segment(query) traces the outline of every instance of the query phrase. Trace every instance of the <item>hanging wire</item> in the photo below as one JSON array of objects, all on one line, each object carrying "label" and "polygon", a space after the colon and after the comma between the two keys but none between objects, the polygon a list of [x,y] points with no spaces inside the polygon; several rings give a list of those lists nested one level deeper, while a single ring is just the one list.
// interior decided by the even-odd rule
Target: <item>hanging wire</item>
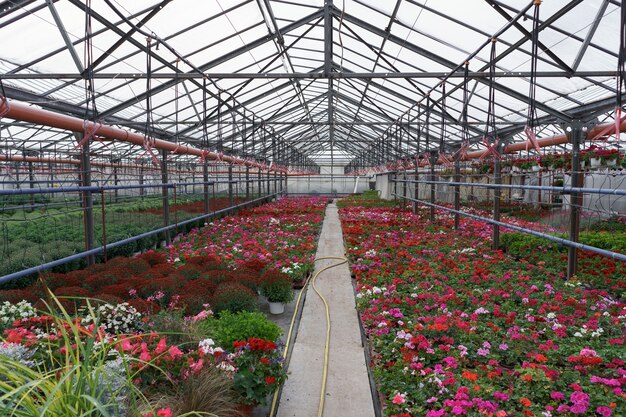
[{"label": "hanging wire", "polygon": [[85,83],[86,102],[85,111],[85,119],[89,119],[90,111],[92,112],[92,119],[95,123],[98,117],[98,115],[95,98],[96,96],[95,92],[93,60],[93,38],[92,15],[92,0],[86,0],[85,31],[84,53],[84,57],[85,75],[84,73]]},{"label": "hanging wire", "polygon": [[[146,102],[145,106],[146,110],[146,119],[144,143],[145,150],[144,154],[148,154],[152,159],[154,166],[160,166],[160,163],[152,151],[152,147],[154,140],[154,123],[152,111],[152,94],[146,94]],[[151,63],[152,59],[151,48],[151,38],[147,36],[146,40],[147,44],[146,55],[146,91],[151,91],[152,73],[152,68]]]},{"label": "hanging wire", "polygon": [[458,152],[460,153],[459,158],[462,159],[466,159],[466,152],[470,145],[470,138],[468,121],[469,95],[469,61],[466,61],[464,67],[463,95],[463,104],[461,118],[461,147]]},{"label": "hanging wire", "polygon": [[452,165],[452,163],[449,158],[445,154],[445,140],[447,133],[446,125],[444,116],[447,114],[447,108],[446,103],[447,99],[446,88],[446,84],[444,80],[441,84],[442,91],[441,108],[441,124],[440,129],[439,152],[439,158],[444,165],[448,167]]},{"label": "hanging wire", "polygon": [[541,150],[537,140],[535,131],[537,115],[536,106],[536,92],[537,86],[536,77],[538,61],[539,47],[539,11],[542,0],[534,0],[533,25],[531,36],[531,59],[530,78],[529,83],[530,83],[528,96],[529,100],[529,104],[527,118],[527,124],[524,130],[527,137],[526,150],[530,152],[530,145],[540,154]]},{"label": "hanging wire", "polygon": [[178,145],[179,141],[179,84],[178,79],[179,63],[180,59],[176,59],[176,67],[175,82],[176,80],[175,89],[175,140]]},{"label": "hanging wire", "polygon": [[218,94],[218,98],[217,121],[217,137],[218,141],[217,146],[218,151],[221,152],[223,151],[223,147],[222,126],[222,110],[221,112],[223,100],[222,102],[222,90],[219,90]]},{"label": "hanging wire", "polygon": [[497,39],[492,37],[492,43],[490,56],[488,94],[488,106],[487,117],[484,136],[483,139],[483,143],[487,149],[481,158],[483,158],[490,154],[495,158],[499,158],[497,147],[499,143],[495,119],[495,87],[496,53],[496,47]]},{"label": "hanging wire", "polygon": [[246,158],[248,154],[247,145],[247,125],[246,114],[246,110],[244,107],[243,111],[242,128],[243,133],[242,136],[242,153]]},{"label": "hanging wire", "polygon": [[616,104],[616,108],[622,109],[623,103],[623,96],[626,92],[626,2],[622,2],[621,5],[620,32],[620,39],[617,70],[617,85]]},{"label": "hanging wire", "polygon": [[201,146],[203,150],[207,150],[209,146],[208,132],[207,127],[207,92],[206,83],[207,81],[205,76],[203,79],[203,106],[202,129],[202,135]]},{"label": "hanging wire", "polygon": [[[146,118],[145,135],[147,139],[152,137],[152,105],[151,101],[152,95],[150,94],[146,94]],[[147,43],[146,64],[146,91],[151,91],[151,79],[152,75],[151,62],[151,38],[146,38]]]}]

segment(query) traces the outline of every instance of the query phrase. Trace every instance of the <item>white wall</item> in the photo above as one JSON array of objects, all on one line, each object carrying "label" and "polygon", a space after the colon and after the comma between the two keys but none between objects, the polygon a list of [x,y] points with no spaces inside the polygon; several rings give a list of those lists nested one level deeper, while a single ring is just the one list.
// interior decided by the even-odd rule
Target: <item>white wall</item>
[{"label": "white wall", "polygon": [[359,177],[339,175],[329,176],[331,175],[317,175],[313,176],[288,177],[288,194],[349,194],[355,192],[355,183],[356,185],[356,192],[359,193],[369,189],[369,177]]}]

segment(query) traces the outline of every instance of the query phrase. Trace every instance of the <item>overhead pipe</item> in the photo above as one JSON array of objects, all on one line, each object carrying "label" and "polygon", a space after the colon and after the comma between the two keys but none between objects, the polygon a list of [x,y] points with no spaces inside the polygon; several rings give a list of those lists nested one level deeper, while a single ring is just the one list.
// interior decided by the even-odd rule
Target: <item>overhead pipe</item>
[{"label": "overhead pipe", "polygon": [[[142,146],[146,141],[146,136],[141,134],[114,127],[85,120],[79,118],[29,106],[14,100],[6,100],[4,117],[25,122],[77,132],[83,132],[96,129],[97,136],[104,137]],[[200,149],[155,138],[150,138],[150,147],[180,154],[193,155],[203,158],[239,165],[243,165],[270,171],[287,172],[284,168],[269,166],[255,162]]]},{"label": "overhead pipe", "polygon": [[[537,140],[539,147],[547,147],[569,143],[569,137],[565,134],[559,134]],[[615,126],[616,122],[611,122],[595,126],[587,132],[588,140],[602,140],[602,136],[596,139],[595,137],[607,129]],[[512,153],[522,151],[533,148],[533,146],[529,141],[525,141],[507,145],[504,148],[502,153]],[[479,158],[489,151],[483,150],[468,152],[462,160],[466,160]],[[626,132],[626,119],[623,120],[619,127],[620,132]],[[437,162],[443,162],[439,158]]]},{"label": "overhead pipe", "polygon": [[[616,125],[615,121],[612,122],[603,124],[592,127],[587,133],[587,140],[603,140],[606,135],[602,134]],[[566,134],[561,134],[550,136],[537,140],[539,147],[544,148],[548,146],[563,145],[570,142]],[[503,154],[523,151],[533,147],[527,141],[508,144],[502,151]],[[471,159],[481,158],[485,153],[490,151],[482,149],[477,151],[468,152],[460,159],[463,161],[468,161]],[[357,175],[363,175],[366,173],[375,173],[380,174],[393,171],[388,168],[385,172],[384,167],[382,171],[361,170],[350,174]],[[620,134],[626,132],[626,118],[619,125]],[[415,163],[408,167],[401,167],[397,170],[401,171],[415,168]],[[444,163],[443,158],[437,158],[436,164],[440,164]],[[420,162],[419,167],[427,166],[426,162]],[[450,155],[448,158],[453,159]]]},{"label": "overhead pipe", "polygon": [[[79,165],[81,161],[74,159],[63,158],[41,157],[10,155],[0,155],[0,161],[15,162],[28,162],[48,164],[48,163],[55,164]],[[123,168],[150,170],[158,170],[155,167],[129,164],[120,164],[101,162],[91,162],[92,166],[102,167]],[[197,171],[177,170],[171,170],[170,173],[183,174],[200,174],[201,172]],[[294,172],[287,172],[287,176],[298,176],[317,175],[317,174]],[[229,171],[209,171],[210,174],[227,174]],[[236,174],[245,174],[245,171],[232,171]],[[68,173],[77,172],[67,170]],[[256,169],[262,170],[260,167]]]},{"label": "overhead pipe", "polygon": [[[539,147],[547,147],[569,143],[569,137],[565,134],[559,134],[543,138],[537,140]],[[607,130],[617,125],[614,120],[613,122],[597,125],[588,131],[587,136],[589,140],[602,140],[606,136],[601,134]],[[533,148],[533,145],[529,141],[525,141],[506,145],[501,153],[513,153]],[[480,158],[490,151],[486,150],[478,150],[466,153],[461,159],[463,161]],[[620,133],[626,132],[626,117],[619,125]],[[443,158],[438,158],[436,163],[440,164],[444,163]],[[415,167],[413,163],[411,167],[402,168],[398,170],[411,169]],[[428,165],[424,162],[420,162],[419,167]],[[383,173],[386,171],[381,171],[376,173]]]}]

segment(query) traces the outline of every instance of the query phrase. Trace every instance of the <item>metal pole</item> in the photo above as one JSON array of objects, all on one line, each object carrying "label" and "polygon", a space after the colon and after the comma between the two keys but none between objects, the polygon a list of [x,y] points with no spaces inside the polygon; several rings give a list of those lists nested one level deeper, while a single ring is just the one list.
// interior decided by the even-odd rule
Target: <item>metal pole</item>
[{"label": "metal pole", "polygon": [[[565,130],[571,132],[570,137],[572,146],[571,175],[572,187],[582,187],[584,182],[584,176],[580,166],[580,145],[584,138],[583,130],[587,130],[581,121],[575,121]],[[575,192],[570,195],[570,223],[569,240],[575,242],[579,242],[580,223],[580,219],[583,202],[583,193]],[[569,247],[568,254],[568,262],[567,277],[570,278],[576,274],[578,265],[577,252],[577,247]]]},{"label": "metal pole", "polygon": [[[494,189],[493,212],[493,218],[496,222],[500,222],[500,205],[501,189],[499,188]],[[501,160],[497,156],[494,160],[494,184],[498,185],[502,183],[501,172]],[[492,248],[496,251],[499,247],[500,232],[499,225],[494,223],[493,225]]]},{"label": "metal pole", "polygon": [[[419,160],[417,157],[415,160],[415,171],[414,196],[415,200],[419,200],[419,187],[418,183],[419,179]],[[413,201],[413,213],[417,215],[417,211],[418,205],[417,201]]]},{"label": "metal pole", "polygon": [[[435,164],[437,160],[437,154],[435,151],[431,151],[430,156],[431,161],[430,166],[430,180],[435,182]],[[436,185],[431,182],[430,189],[430,203],[435,205],[436,193]],[[432,204],[430,207],[430,221],[433,222],[435,221],[435,208]]]},{"label": "metal pole", "polygon": [[271,191],[270,188],[271,183],[270,172],[268,169],[267,174],[267,183],[266,181],[267,190],[266,194],[268,197]]},{"label": "metal pole", "polygon": [[[455,230],[458,230],[460,225],[460,214],[457,212],[460,211],[460,185],[458,184],[454,186],[454,208],[456,211],[454,215],[454,226]],[[459,183],[461,179],[460,172],[460,154],[457,154],[454,161],[454,182]]]},{"label": "metal pole", "polygon": [[[170,218],[169,203],[168,188],[166,185],[168,182],[167,157],[167,152],[164,148],[162,151],[161,149],[162,159],[161,165],[162,187],[162,195],[163,217],[163,221],[164,227],[168,227],[170,224]],[[170,231],[168,228],[165,232],[165,241],[168,246],[171,242]]]},{"label": "metal pole", "polygon": [[[35,178],[34,180],[33,164],[32,162],[28,162],[29,180],[29,188],[32,189],[34,188],[34,184]],[[34,194],[31,194],[30,198],[30,202],[31,206],[34,206],[35,201],[34,200]],[[34,211],[34,208],[31,208],[31,211]]]},{"label": "metal pole", "polygon": [[275,195],[277,192],[277,174],[275,170],[273,173],[273,189]]},{"label": "metal pole", "polygon": [[[143,165],[140,170],[139,179],[139,185],[142,186],[144,185],[144,180]],[[145,191],[145,190],[143,187],[139,189],[140,196],[142,200],[144,199]]]},{"label": "metal pole", "polygon": [[208,170],[208,164],[206,160],[205,161],[204,159],[202,169],[203,167],[203,204],[204,214],[208,214],[210,210],[209,197],[209,190],[208,177],[209,179]]},{"label": "metal pole", "polygon": [[246,173],[245,177],[246,183],[246,200],[249,200],[250,198],[250,167],[248,166],[246,166]]},{"label": "metal pole", "polygon": [[233,173],[232,164],[229,164],[228,169],[228,189],[229,203],[229,207],[231,207],[234,205],[233,200]]},{"label": "metal pole", "polygon": [[[119,185],[118,182],[118,169],[117,167],[113,167],[113,172],[114,184],[115,186]],[[115,201],[117,202],[119,196],[118,189],[115,189],[114,192]]]},{"label": "metal pole", "polygon": [[[94,249],[94,240],[95,242],[94,232],[93,201],[92,192],[86,190],[81,192],[81,196],[84,220],[84,227],[85,249],[88,250]],[[85,187],[91,187],[91,169],[89,152],[91,139],[83,144],[80,156],[81,185]],[[90,255],[86,257],[88,265],[93,265],[95,262],[95,255]],[[74,133],[79,143],[83,140],[83,133]]]},{"label": "metal pole", "polygon": [[397,200],[397,171],[395,172],[390,173],[390,177],[392,178],[393,190],[393,199],[395,203]]},{"label": "metal pole", "polygon": [[407,174],[405,169],[403,172],[403,207],[405,207],[407,203]]},{"label": "metal pole", "polygon": [[[537,208],[541,208],[541,201],[542,193],[540,188],[537,192]],[[538,181],[537,185],[541,187],[542,185],[542,174],[541,170],[537,172],[538,177]]]}]

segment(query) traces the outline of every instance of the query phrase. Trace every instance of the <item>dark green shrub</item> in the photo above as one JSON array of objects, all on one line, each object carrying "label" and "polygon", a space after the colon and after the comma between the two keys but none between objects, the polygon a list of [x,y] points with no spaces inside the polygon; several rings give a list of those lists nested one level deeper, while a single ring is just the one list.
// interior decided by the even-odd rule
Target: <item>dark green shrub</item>
[{"label": "dark green shrub", "polygon": [[258,310],[257,299],[257,295],[251,290],[240,283],[236,282],[223,282],[217,287],[213,296],[211,305],[216,313],[219,313],[225,310],[235,313],[241,311],[254,311]]}]

